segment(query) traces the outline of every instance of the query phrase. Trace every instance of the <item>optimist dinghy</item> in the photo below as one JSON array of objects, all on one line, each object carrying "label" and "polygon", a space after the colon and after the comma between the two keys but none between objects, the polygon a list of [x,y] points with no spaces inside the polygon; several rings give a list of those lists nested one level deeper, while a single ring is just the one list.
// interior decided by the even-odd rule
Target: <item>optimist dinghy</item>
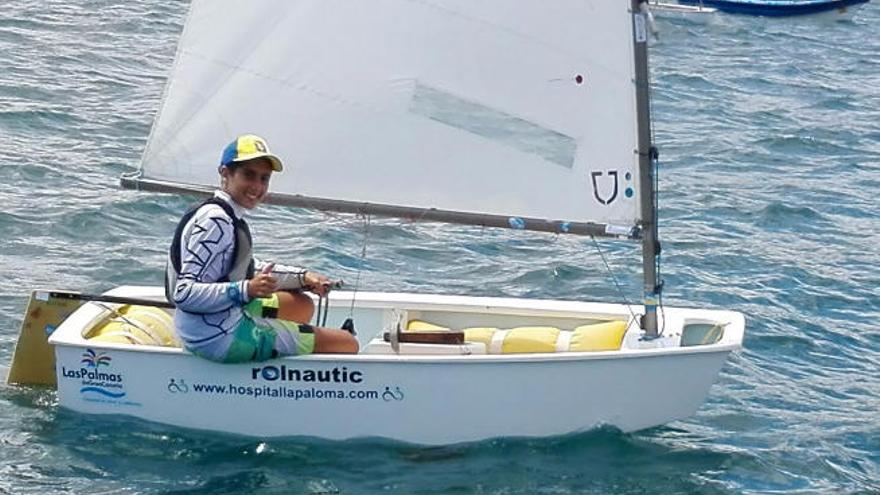
[{"label": "optimist dinghy", "polygon": [[352,305],[362,350],[358,355],[313,355],[246,364],[216,364],[181,350],[170,326],[171,309],[159,287],[119,287],[101,296],[37,290],[31,298],[8,382],[57,386],[60,406],[89,414],[123,414],[172,425],[262,437],[309,436],[333,439],[376,437],[438,445],[510,436],[539,437],[573,433],[606,424],[629,432],[688,417],[698,410],[730,353],[742,347],[744,316],[734,311],[672,308],[662,304],[658,265],[655,181],[656,154],[650,131],[646,6],[640,1],[574,0],[509,2],[502,0],[361,3],[337,0],[255,0],[242,10],[231,0],[193,0],[163,100],[138,173],[123,178],[123,186],[155,191],[210,193],[216,182],[216,153],[232,134],[255,131],[272,142],[280,155],[290,157],[296,171],[274,177],[272,203],[337,211],[641,242],[645,297],[639,305],[441,295],[361,292],[332,292],[329,321],[346,318]]}]

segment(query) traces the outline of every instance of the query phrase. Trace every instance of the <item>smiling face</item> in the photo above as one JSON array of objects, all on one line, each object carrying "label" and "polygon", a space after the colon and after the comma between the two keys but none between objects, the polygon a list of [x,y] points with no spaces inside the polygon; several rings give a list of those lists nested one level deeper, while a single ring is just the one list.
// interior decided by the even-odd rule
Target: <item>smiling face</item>
[{"label": "smiling face", "polygon": [[222,189],[238,204],[247,209],[252,209],[261,203],[267,194],[269,183],[273,170],[270,162],[264,158],[259,158],[243,162],[232,167],[220,167],[220,173],[223,178]]}]

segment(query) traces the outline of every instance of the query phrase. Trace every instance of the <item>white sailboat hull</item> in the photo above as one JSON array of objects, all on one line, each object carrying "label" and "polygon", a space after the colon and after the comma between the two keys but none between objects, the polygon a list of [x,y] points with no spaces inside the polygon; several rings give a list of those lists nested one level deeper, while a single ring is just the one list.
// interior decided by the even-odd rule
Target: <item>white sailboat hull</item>
[{"label": "white sailboat hull", "polygon": [[[371,344],[359,355],[316,355],[237,365],[216,364],[194,356],[181,349],[94,342],[82,337],[107,310],[88,303],[66,320],[49,339],[55,345],[59,403],[64,407],[89,414],[124,414],[171,425],[259,437],[304,436],[337,439],[379,437],[420,444],[439,445],[501,437],[543,437],[570,433],[608,425],[630,432],[690,416],[699,408],[730,352],[742,346],[743,316],[735,312],[665,309],[667,336],[649,343],[639,341],[636,327],[629,328],[619,351],[518,354],[470,354],[467,346],[448,346],[455,353],[438,355],[381,353],[383,344]],[[570,302],[367,293],[358,293],[354,316],[364,339],[394,326],[402,314],[443,319],[506,323],[515,319],[531,324],[541,320],[564,328],[566,322],[629,316],[627,306]],[[723,336],[715,343],[682,347],[678,344],[677,325],[724,323]],[[329,321],[348,314],[351,294],[337,294]],[[159,295],[158,288],[120,288],[113,293],[141,297]],[[101,364],[94,368],[82,363],[101,357]],[[402,352],[413,352],[411,343]]]}]

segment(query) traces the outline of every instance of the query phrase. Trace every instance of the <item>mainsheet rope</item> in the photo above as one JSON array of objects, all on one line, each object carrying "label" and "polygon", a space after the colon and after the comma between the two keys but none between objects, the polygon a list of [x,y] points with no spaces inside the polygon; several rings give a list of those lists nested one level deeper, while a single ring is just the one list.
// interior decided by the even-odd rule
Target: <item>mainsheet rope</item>
[{"label": "mainsheet rope", "polygon": [[351,304],[349,312],[349,318],[353,318],[353,312],[355,305],[356,298],[360,283],[361,275],[366,259],[367,246],[369,241],[369,230],[371,219],[371,217],[369,213],[363,215],[363,239],[360,258],[357,269],[355,282],[352,295]]}]

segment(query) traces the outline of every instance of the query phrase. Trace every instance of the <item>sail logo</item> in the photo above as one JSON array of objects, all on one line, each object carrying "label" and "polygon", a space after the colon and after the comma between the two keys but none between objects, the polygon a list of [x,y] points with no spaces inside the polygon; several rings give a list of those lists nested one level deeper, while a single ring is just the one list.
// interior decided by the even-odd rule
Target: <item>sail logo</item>
[{"label": "sail logo", "polygon": [[[619,189],[618,174],[617,170],[608,170],[607,174],[611,182],[612,186],[611,194],[606,196],[601,195],[599,190],[598,179],[604,175],[604,173],[600,171],[595,171],[591,172],[591,177],[594,196],[601,204],[606,205],[610,204],[617,198]],[[603,182],[608,182],[607,180]]]},{"label": "sail logo", "polygon": [[[590,174],[594,198],[602,205],[608,205],[614,202],[618,197],[620,189],[619,170],[608,170],[604,172],[600,171],[592,171]],[[624,195],[628,198],[633,197],[634,191],[631,186],[627,186],[624,191]],[[625,172],[624,176],[625,182],[630,182],[633,175],[629,172]]]},{"label": "sail logo", "polygon": [[97,352],[92,349],[87,349],[83,354],[80,362],[82,366],[77,369],[68,369],[62,365],[61,374],[62,378],[80,380],[80,394],[88,400],[96,398],[102,400],[110,399],[115,400],[123,398],[126,394],[123,388],[123,378],[122,374],[109,371],[112,361],[112,357],[105,353]]}]

